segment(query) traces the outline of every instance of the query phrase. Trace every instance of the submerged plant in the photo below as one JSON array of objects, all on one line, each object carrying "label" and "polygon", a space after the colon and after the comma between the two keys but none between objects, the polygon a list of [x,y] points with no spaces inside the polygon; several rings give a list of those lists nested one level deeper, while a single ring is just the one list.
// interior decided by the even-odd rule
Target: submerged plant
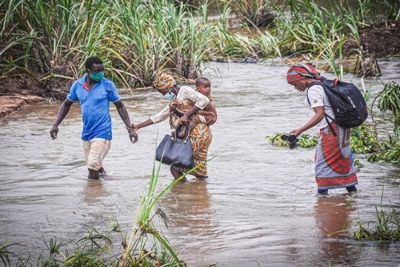
[{"label": "submerged plant", "polygon": [[[203,162],[172,182],[165,188],[158,193],[156,192],[156,188],[158,181],[160,169],[162,164],[160,162],[157,169],[155,165],[155,160],[153,163],[152,175],[147,186],[143,191],[133,224],[129,239],[124,245],[124,252],[120,258],[118,263],[118,267],[131,266],[132,263],[137,264],[144,260],[154,263],[152,266],[160,266],[165,263],[160,262],[160,258],[154,256],[153,254],[161,249],[162,258],[169,260],[166,263],[170,266],[184,266],[185,264],[179,259],[177,254],[170,245],[168,241],[156,230],[153,220],[154,216],[159,216],[167,226],[167,218],[165,213],[161,209],[157,209],[154,213],[153,209],[162,196],[177,183],[186,177],[186,175],[191,173],[200,167],[211,159]],[[149,249],[147,241],[151,235],[154,241],[152,246]]]},{"label": "submerged plant", "polygon": [[400,218],[397,212],[394,207],[390,207],[389,211],[385,211],[382,206],[383,188],[382,189],[382,193],[380,209],[375,205],[376,217],[376,221],[367,222],[366,226],[359,218],[357,224],[357,228],[354,232],[353,239],[357,240],[368,241],[400,241]]},{"label": "submerged plant", "polygon": [[305,148],[312,147],[316,146],[318,142],[318,136],[313,136],[306,134],[301,134],[298,139],[299,139],[298,143],[300,146]]},{"label": "submerged plant", "polygon": [[377,149],[378,145],[376,137],[376,131],[373,125],[364,123],[363,124],[357,127],[352,128],[351,131],[350,142],[352,151],[356,154],[369,154],[375,152]]},{"label": "submerged plant", "polygon": [[17,255],[14,253],[10,251],[10,247],[15,245],[17,244],[7,244],[9,240],[9,238],[0,244],[0,259],[4,266],[11,266],[11,258]]},{"label": "submerged plant", "polygon": [[166,240],[162,238],[160,234],[156,230],[153,224],[152,220],[155,215],[158,215],[165,220],[165,215],[161,210],[157,210],[154,215],[150,215],[155,205],[164,193],[187,175],[183,174],[180,178],[176,179],[160,193],[156,194],[156,187],[158,180],[161,163],[156,171],[155,164],[153,162],[153,171],[148,185],[144,190],[140,198],[140,202],[134,221],[129,240],[124,247],[124,252],[119,261],[118,266],[120,267],[129,266],[129,263],[135,262],[139,259],[141,259],[151,255],[145,248],[146,243],[144,239],[147,239],[147,235],[152,235],[171,256],[174,262],[178,266],[183,266],[177,255]]}]

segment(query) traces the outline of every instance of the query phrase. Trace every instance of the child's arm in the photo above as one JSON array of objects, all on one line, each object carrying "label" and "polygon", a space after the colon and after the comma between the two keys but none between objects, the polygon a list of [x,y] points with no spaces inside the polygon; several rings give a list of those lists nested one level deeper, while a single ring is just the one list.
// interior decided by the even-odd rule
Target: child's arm
[{"label": "child's arm", "polygon": [[199,123],[203,123],[208,125],[208,121],[206,119],[203,115],[197,114],[201,111],[197,111],[199,112],[194,114],[191,117],[191,122],[189,123],[193,123],[194,126]]},{"label": "child's arm", "polygon": [[213,101],[209,101],[211,102],[202,110],[199,110],[197,113],[192,115],[193,120],[194,119],[197,119],[198,122],[204,123],[209,126],[213,125],[217,120],[217,113],[215,105]]},{"label": "child's arm", "polygon": [[[195,117],[198,117],[197,114],[193,114],[195,115],[192,115],[192,118],[190,122],[189,123],[189,131],[190,131],[196,127],[196,126],[199,122],[197,118]],[[178,138],[183,139],[185,134],[184,128],[182,128],[182,131],[177,133]]]}]

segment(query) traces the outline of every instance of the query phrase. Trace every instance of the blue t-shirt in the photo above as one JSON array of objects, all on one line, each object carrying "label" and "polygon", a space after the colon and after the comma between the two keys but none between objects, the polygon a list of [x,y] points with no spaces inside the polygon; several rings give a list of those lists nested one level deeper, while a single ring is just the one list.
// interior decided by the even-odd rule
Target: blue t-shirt
[{"label": "blue t-shirt", "polygon": [[95,138],[103,138],[108,140],[112,140],[112,130],[111,117],[109,109],[110,102],[116,102],[121,99],[113,82],[105,78],[95,84],[91,90],[87,91],[83,86],[86,80],[86,74],[85,76],[74,82],[67,97],[70,101],[75,102],[79,100],[82,114],[83,126],[81,139],[86,141]]}]

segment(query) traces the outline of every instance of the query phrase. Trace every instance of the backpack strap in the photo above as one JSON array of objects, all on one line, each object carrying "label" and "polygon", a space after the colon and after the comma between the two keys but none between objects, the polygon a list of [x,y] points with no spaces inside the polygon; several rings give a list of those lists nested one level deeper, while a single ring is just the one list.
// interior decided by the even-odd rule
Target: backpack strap
[{"label": "backpack strap", "polygon": [[[335,121],[335,119],[325,113],[325,115],[324,116],[327,123],[330,129],[334,136],[336,136],[336,133],[329,121],[328,118],[332,120],[330,121]],[[309,87],[311,87],[313,85],[321,85],[324,89],[324,85],[323,82],[315,81],[317,82],[312,82]],[[311,106],[311,103],[308,96],[308,88],[307,91],[307,100],[310,106]]]}]

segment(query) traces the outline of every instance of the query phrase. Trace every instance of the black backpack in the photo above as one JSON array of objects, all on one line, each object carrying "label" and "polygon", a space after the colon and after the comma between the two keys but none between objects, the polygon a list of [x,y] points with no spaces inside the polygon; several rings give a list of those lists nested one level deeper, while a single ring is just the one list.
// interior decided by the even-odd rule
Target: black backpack
[{"label": "black backpack", "polygon": [[[321,85],[324,89],[325,93],[328,98],[336,118],[331,118],[329,115],[325,114],[325,117],[334,135],[336,135],[329,123],[327,117],[334,121],[338,125],[344,128],[349,128],[356,127],[360,125],[367,119],[368,115],[368,111],[366,103],[362,94],[360,90],[353,84],[340,81],[336,78],[335,80],[329,80],[321,76],[321,81],[312,82],[310,86],[315,85]],[[307,95],[307,99],[310,105],[311,105],[309,100]]]}]

